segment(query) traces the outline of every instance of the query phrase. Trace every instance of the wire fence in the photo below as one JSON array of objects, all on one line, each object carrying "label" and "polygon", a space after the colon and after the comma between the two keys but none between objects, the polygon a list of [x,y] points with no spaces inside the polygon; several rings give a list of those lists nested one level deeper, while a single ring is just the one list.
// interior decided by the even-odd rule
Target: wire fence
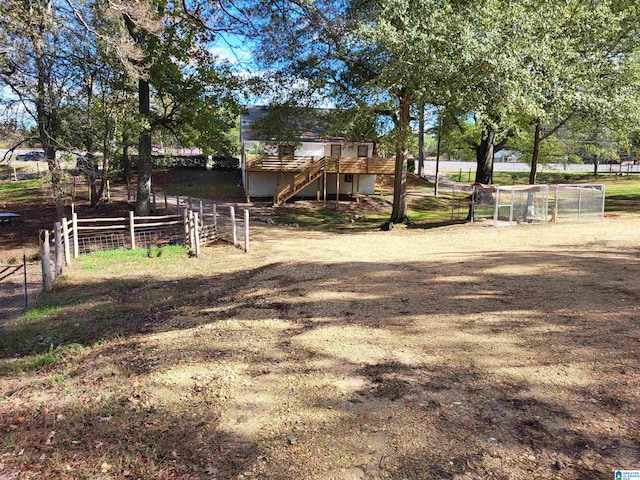
[{"label": "wire fence", "polygon": [[552,205],[552,221],[561,222],[581,222],[602,221],[604,218],[605,194],[605,185],[597,184],[592,185],[581,184],[577,185],[553,185],[550,191],[551,196],[550,201],[550,205]]},{"label": "wire fence", "polygon": [[490,220],[496,226],[524,223],[569,222],[588,222],[604,220],[605,194],[605,186],[600,184],[519,185],[511,186],[479,185],[458,185],[452,185],[451,219],[476,221],[481,220]]},{"label": "wire fence", "polygon": [[26,254],[23,254],[22,263],[0,265],[0,313],[4,313],[3,310],[9,310],[23,307],[22,308],[26,309],[28,305],[29,291],[27,267]]},{"label": "wire fence", "polygon": [[[64,219],[60,222],[56,222],[52,231],[40,229],[40,254],[42,269],[42,286],[44,291],[52,290],[54,282],[71,263],[72,258],[98,251],[124,249],[159,247],[170,244],[186,246],[198,257],[202,246],[221,240],[239,247],[243,245],[245,252],[249,252],[249,210],[245,209],[242,215],[238,216],[233,205],[221,209],[215,204],[211,204],[206,212],[204,202],[199,202],[197,211],[191,208],[183,209],[182,214],[146,216],[136,216],[131,211],[128,217],[102,218],[78,218],[77,213],[73,213],[71,220]],[[190,200],[190,207],[194,206]]]}]

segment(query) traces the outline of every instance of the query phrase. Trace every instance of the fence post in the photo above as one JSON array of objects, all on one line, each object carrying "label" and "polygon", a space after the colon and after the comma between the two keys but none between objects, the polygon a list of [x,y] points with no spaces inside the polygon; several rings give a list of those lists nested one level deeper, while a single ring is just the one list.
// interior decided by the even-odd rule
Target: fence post
[{"label": "fence post", "polygon": [[163,192],[164,196],[165,214],[165,215],[169,215],[168,208],[167,193],[165,189]]},{"label": "fence post", "polygon": [[135,229],[134,212],[130,210],[129,215],[129,228],[131,240],[131,249],[135,249],[136,248],[135,237]]},{"label": "fence post", "polygon": [[189,228],[189,238],[190,246],[193,252],[195,253],[196,249],[195,232],[194,219],[194,214],[193,210],[189,210],[188,214]]},{"label": "fence post", "polygon": [[40,251],[42,272],[42,284],[44,292],[50,292],[53,286],[51,270],[50,259],[49,232],[48,230],[39,230]]},{"label": "fence post", "polygon": [[[183,211],[184,232],[185,236],[185,242],[190,242],[190,232],[189,217],[188,210],[186,207]],[[191,248],[191,245],[188,246]]]},{"label": "fence post", "polygon": [[197,212],[193,212],[194,237],[195,243],[195,253],[196,257],[200,257],[200,243],[199,220],[199,216]]},{"label": "fence post", "polygon": [[199,202],[199,217],[200,225],[204,225],[204,211],[203,202],[201,199]]},{"label": "fence post", "polygon": [[107,194],[107,198],[110,202],[111,199],[110,190],[110,182],[107,178],[106,183]]},{"label": "fence post", "polygon": [[495,200],[495,205],[494,209],[493,226],[497,226],[500,197],[500,187],[496,187]]},{"label": "fence post", "polygon": [[65,262],[66,266],[69,266],[71,262],[70,255],[69,235],[68,222],[65,216],[62,219],[62,230],[63,236],[64,252]]},{"label": "fence post", "polygon": [[54,222],[55,253],[54,259],[55,265],[55,280],[62,274],[63,268],[63,258],[62,241],[61,222]]},{"label": "fence post", "polygon": [[244,225],[245,245],[245,253],[249,253],[249,210],[245,208],[244,213]]},{"label": "fence post", "polygon": [[212,206],[213,221],[213,225],[216,232],[217,232],[217,207],[215,203]]},{"label": "fence post", "polygon": [[238,245],[237,239],[236,224],[235,213],[235,209],[232,205],[230,208],[230,215],[232,234],[232,241],[234,246]]},{"label": "fence post", "polygon": [[197,249],[196,240],[196,214],[197,213],[192,210],[190,212],[191,225],[190,223],[191,232],[192,246],[195,254]]},{"label": "fence post", "polygon": [[581,216],[582,198],[582,189],[580,186],[578,189],[579,194],[578,203],[578,221],[581,221]]},{"label": "fence post", "polygon": [[451,220],[455,219],[454,218],[455,208],[455,184],[453,184],[452,189],[452,193]]},{"label": "fence post", "polygon": [[514,191],[512,188],[511,193],[510,201],[509,220],[510,225],[513,221],[514,200]]},{"label": "fence post", "polygon": [[180,195],[176,195],[176,204],[178,212],[180,211]]},{"label": "fence post", "polygon": [[27,310],[28,306],[28,292],[27,271],[26,254],[26,250],[27,249],[23,248],[23,270],[24,290],[24,294],[25,298],[24,305],[25,311]]},{"label": "fence post", "polygon": [[79,238],[78,224],[77,213],[73,212],[72,215],[72,229],[73,237],[74,259],[77,259],[79,255]]}]

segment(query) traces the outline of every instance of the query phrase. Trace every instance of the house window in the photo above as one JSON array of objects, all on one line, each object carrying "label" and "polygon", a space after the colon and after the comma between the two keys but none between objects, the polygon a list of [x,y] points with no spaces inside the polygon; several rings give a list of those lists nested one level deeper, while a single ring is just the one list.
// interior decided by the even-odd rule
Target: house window
[{"label": "house window", "polygon": [[280,155],[281,157],[294,156],[294,146],[292,145],[280,145]]},{"label": "house window", "polygon": [[345,177],[345,183],[353,183],[353,174],[345,174],[344,179]]},{"label": "house window", "polygon": [[336,145],[332,144],[331,147],[331,152],[330,156],[335,157],[341,157],[342,155],[342,145]]},{"label": "house window", "polygon": [[367,158],[368,156],[368,145],[358,145],[357,154],[358,158]]}]

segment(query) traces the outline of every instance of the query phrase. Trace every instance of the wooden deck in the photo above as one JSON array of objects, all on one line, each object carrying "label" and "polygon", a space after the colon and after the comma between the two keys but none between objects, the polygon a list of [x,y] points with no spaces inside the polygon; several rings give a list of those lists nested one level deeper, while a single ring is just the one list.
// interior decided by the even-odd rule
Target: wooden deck
[{"label": "wooden deck", "polygon": [[317,162],[324,161],[324,168],[326,173],[356,174],[395,174],[395,158],[390,158],[372,157],[368,158],[362,157],[323,157],[323,159],[317,159],[307,156],[295,156],[283,157],[263,155],[254,155],[248,154],[246,157],[246,170],[250,172],[287,172],[298,173],[303,171],[310,167]]}]

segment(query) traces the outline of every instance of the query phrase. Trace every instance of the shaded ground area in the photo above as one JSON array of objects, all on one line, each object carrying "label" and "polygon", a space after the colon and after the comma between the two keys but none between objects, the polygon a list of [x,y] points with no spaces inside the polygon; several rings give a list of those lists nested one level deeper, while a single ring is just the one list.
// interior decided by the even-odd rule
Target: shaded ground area
[{"label": "shaded ground area", "polygon": [[203,258],[190,259],[177,248],[154,256],[131,254],[119,260],[99,255],[86,256],[33,313],[3,327],[0,346],[0,427],[7,434],[1,447],[0,474],[8,478],[50,478],[489,479],[610,479],[615,469],[638,469],[640,401],[640,283],[640,234],[637,217],[586,225],[524,225],[507,230],[465,224],[427,231],[405,230],[338,235],[277,226],[255,225],[253,254],[246,255],[228,245],[205,250]]},{"label": "shaded ground area", "polygon": [[237,201],[244,202],[245,198],[240,170],[228,171],[185,169],[165,170],[155,170],[153,179],[154,187],[164,190],[170,195],[191,196],[201,198],[217,199],[221,201]]}]

